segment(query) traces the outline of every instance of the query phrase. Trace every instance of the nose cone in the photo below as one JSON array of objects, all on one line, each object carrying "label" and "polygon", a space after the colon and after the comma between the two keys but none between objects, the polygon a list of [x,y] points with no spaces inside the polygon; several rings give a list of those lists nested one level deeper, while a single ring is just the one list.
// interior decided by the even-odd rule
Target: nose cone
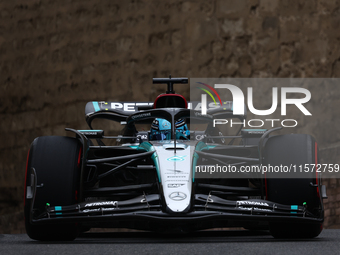
[{"label": "nose cone", "polygon": [[162,185],[165,203],[170,211],[175,212],[182,212],[186,210],[190,204],[192,185],[192,174],[191,167],[193,150],[194,146],[190,146],[190,142],[176,143],[176,153],[175,153],[173,141],[164,141],[156,145],[154,145],[158,158]]}]

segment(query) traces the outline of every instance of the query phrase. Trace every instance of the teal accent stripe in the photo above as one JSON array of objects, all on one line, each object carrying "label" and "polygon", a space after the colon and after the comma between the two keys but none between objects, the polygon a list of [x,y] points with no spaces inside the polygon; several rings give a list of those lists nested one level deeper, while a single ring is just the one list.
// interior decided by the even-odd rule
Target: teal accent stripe
[{"label": "teal accent stripe", "polygon": [[298,205],[291,205],[291,210],[298,210]]},{"label": "teal accent stripe", "polygon": [[92,102],[95,110],[96,112],[101,110],[100,109],[98,102]]},{"label": "teal accent stripe", "polygon": [[159,182],[161,182],[160,169],[158,160],[158,156],[154,148],[149,142],[142,142],[137,148],[137,150],[150,151],[155,151],[152,155],[151,158],[153,161],[155,165],[158,178]]},{"label": "teal accent stripe", "polygon": [[158,177],[159,182],[161,182],[160,169],[157,157],[159,156],[156,154],[156,152],[152,154],[151,159],[154,161]]},{"label": "teal accent stripe", "polygon": [[[55,211],[61,211],[62,210],[62,206],[55,206]],[[56,215],[62,215],[62,212],[56,212]]]},{"label": "teal accent stripe", "polygon": [[199,151],[212,149],[216,147],[216,146],[211,145],[207,145],[203,142],[201,141],[196,145],[195,150]]},{"label": "teal accent stripe", "polygon": [[[195,150],[200,151],[204,150],[205,149],[209,150],[210,149],[217,147],[215,146],[206,145],[204,142],[201,141],[196,145]],[[195,177],[195,170],[199,156],[196,152],[194,152],[193,156],[193,160],[192,167],[193,175],[192,179],[194,183]]]},{"label": "teal accent stripe", "polygon": [[194,152],[193,157],[193,178],[192,176],[193,183],[195,180],[195,171],[197,163],[199,156],[196,152]]}]

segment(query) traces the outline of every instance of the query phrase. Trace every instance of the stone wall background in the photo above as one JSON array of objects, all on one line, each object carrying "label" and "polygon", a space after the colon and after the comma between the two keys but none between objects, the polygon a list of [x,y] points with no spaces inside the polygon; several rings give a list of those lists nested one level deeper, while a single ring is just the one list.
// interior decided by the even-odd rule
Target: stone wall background
[{"label": "stone wall background", "polygon": [[[0,233],[19,233],[24,231],[22,221],[23,191],[26,157],[30,144],[35,137],[45,135],[65,135],[64,127],[85,128],[84,108],[87,101],[98,100],[140,101],[153,99],[165,89],[161,86],[152,84],[152,77],[166,77],[170,74],[179,77],[340,77],[340,14],[339,1],[317,0],[194,0],[190,1],[180,0],[161,1],[157,0],[100,0],[43,0],[0,0],[0,196]],[[336,227],[340,222],[340,181],[336,179],[326,179],[329,198],[326,202],[326,227]],[[339,156],[340,136],[331,137],[319,147],[322,160],[334,160]],[[337,134],[338,107],[323,110],[324,116],[329,116],[328,127],[335,126],[328,134]],[[328,91],[320,87],[312,91],[312,95],[321,92],[335,100],[336,106],[340,105],[335,96],[340,94],[335,88]],[[175,91],[188,97],[189,93],[186,87],[177,86]]]}]

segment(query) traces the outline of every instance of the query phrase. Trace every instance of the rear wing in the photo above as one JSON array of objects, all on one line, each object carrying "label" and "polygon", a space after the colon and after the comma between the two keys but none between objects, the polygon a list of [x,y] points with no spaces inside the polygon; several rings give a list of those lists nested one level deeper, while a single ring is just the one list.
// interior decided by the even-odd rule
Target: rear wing
[{"label": "rear wing", "polygon": [[[136,112],[146,110],[153,109],[153,102],[117,102],[95,101],[86,103],[85,112],[86,120],[90,127],[93,119],[97,118],[101,118],[108,119],[119,122],[125,122],[128,117]],[[244,115],[233,115],[233,101],[224,101],[222,106],[213,102],[207,103],[207,113],[212,115],[216,118],[231,118],[246,119],[246,109]],[[193,109],[191,110],[201,111],[201,102],[194,101],[192,102],[188,102],[188,106],[187,109]]]},{"label": "rear wing", "polygon": [[[153,102],[113,102],[97,101],[87,102],[85,109],[85,115],[87,116],[92,114],[96,112],[103,111],[115,112],[124,115],[128,116],[138,111],[145,110],[153,108]],[[208,111],[215,113],[225,111],[223,112],[228,112],[232,113],[233,105],[232,101],[223,101],[223,106],[217,105],[213,102],[208,103],[207,107]],[[199,111],[201,110],[201,103],[196,101],[192,102],[188,102],[188,105],[187,109],[191,109]],[[246,116],[246,110],[244,114]]]},{"label": "rear wing", "polygon": [[85,111],[85,115],[87,116],[96,112],[103,111],[117,112],[117,113],[128,116],[138,111],[143,110],[140,108],[148,109],[152,109],[153,105],[153,102],[108,102],[102,101],[98,102],[96,101],[92,101],[94,102],[89,102],[86,104]]}]

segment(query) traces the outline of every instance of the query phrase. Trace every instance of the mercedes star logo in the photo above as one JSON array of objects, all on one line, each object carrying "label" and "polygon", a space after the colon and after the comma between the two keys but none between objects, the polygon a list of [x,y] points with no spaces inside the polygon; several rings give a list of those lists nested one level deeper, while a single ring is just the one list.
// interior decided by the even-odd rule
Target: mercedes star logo
[{"label": "mercedes star logo", "polygon": [[180,201],[185,199],[187,196],[187,195],[181,192],[174,192],[169,195],[169,196],[172,200],[176,201]]}]

